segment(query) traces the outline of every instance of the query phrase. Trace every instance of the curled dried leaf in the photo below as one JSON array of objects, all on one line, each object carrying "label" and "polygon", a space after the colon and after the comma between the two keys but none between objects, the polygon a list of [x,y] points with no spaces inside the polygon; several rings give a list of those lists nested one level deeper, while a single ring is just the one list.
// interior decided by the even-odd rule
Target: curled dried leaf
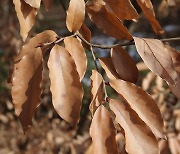
[{"label": "curled dried leaf", "polygon": [[126,149],[126,151],[130,154],[135,154],[133,153],[142,154],[155,154],[159,153],[158,150],[158,145],[157,141],[155,137],[151,131],[146,125],[139,117],[130,107],[126,102],[122,102],[118,100],[111,99],[110,102],[110,107],[111,109],[114,113],[116,117],[116,119],[115,119],[120,125],[123,129],[125,133]]},{"label": "curled dried leaf", "polygon": [[71,0],[69,4],[69,9],[68,7],[67,14],[66,23],[67,27],[70,32],[74,32],[78,31],[81,27],[85,17],[85,4],[84,0]]},{"label": "curled dried leaf", "polygon": [[132,109],[136,112],[143,121],[150,127],[152,131],[156,136],[160,138],[164,138],[163,126],[163,122],[161,114],[159,109],[156,103],[149,94],[148,94],[141,88],[132,83],[125,81],[115,79],[117,80],[114,80],[110,81],[110,85],[121,95],[123,96],[130,105]]},{"label": "curled dried leaf", "polygon": [[93,146],[93,150],[94,154],[118,154],[116,141],[115,138],[115,128],[110,114],[108,110],[102,105],[100,106],[99,106],[95,113],[93,118],[92,121],[90,128],[90,134],[92,138]]},{"label": "curled dried leaf", "polygon": [[140,38],[134,37],[135,45],[139,54],[143,60],[146,65],[148,66],[150,70],[159,76],[163,79],[170,83],[170,84],[175,85],[177,81],[177,74],[174,67],[172,59],[168,51],[164,45],[161,41],[156,39],[152,39]]},{"label": "curled dried leaf", "polygon": [[23,0],[32,7],[35,8],[39,9],[40,8],[41,0]]},{"label": "curled dried leaf", "polygon": [[48,66],[50,73],[49,75],[50,77],[51,84],[50,88],[52,95],[52,99],[53,105],[58,114],[65,120],[70,123],[74,126],[79,122],[81,105],[83,95],[83,91],[78,72],[77,71],[75,63],[68,51],[64,48],[58,45],[55,45],[51,50],[48,62]]},{"label": "curled dried leaf", "polygon": [[15,8],[17,15],[20,25],[20,33],[23,39],[23,41],[25,41],[28,35],[28,33],[31,29],[33,26],[35,22],[35,18],[37,14],[37,9],[32,7],[26,3],[25,4],[24,0],[13,0],[13,2],[15,6]]},{"label": "curled dried leaf", "polygon": [[85,74],[87,67],[87,60],[86,55],[84,51],[84,49],[81,43],[78,39],[71,37],[67,37],[64,39],[65,47],[67,50],[71,55],[75,62],[77,69],[78,72],[80,77],[80,80],[81,82]]}]

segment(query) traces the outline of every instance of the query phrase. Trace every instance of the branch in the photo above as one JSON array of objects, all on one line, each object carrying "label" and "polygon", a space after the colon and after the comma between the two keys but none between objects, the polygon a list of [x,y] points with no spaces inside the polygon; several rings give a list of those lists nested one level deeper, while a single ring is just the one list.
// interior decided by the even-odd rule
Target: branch
[{"label": "branch", "polygon": [[[134,40],[123,43],[114,44],[109,46],[97,44],[94,44],[89,42],[84,38],[83,37],[80,33],[77,32],[76,35],[77,36],[85,43],[90,46],[97,48],[105,49],[109,49],[117,46],[125,46],[134,45],[134,43],[135,45]],[[180,37],[175,37],[177,38],[171,38],[163,39],[159,39],[163,42],[167,42],[176,41],[180,40]]]}]

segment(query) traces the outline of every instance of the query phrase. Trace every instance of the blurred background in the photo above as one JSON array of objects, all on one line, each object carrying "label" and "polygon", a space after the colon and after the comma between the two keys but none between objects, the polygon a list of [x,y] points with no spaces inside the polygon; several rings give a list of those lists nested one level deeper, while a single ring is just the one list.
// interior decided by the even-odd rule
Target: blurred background
[{"label": "blurred background", "polygon": [[[22,39],[19,33],[19,25],[12,0],[1,0],[0,3],[0,154],[9,154],[30,153],[67,154],[77,154],[90,153],[91,147],[91,139],[89,135],[89,128],[91,120],[91,115],[89,110],[90,96],[90,82],[91,70],[95,68],[90,52],[86,51],[88,59],[88,68],[83,83],[84,93],[80,124],[74,129],[59,117],[53,108],[51,100],[51,94],[49,90],[49,84],[48,70],[46,64],[44,70],[42,87],[43,91],[41,97],[41,105],[38,107],[33,120],[33,127],[24,135],[21,125],[14,113],[14,109],[11,96],[11,86],[7,83],[9,71],[13,63],[14,58],[19,51],[22,44]],[[141,61],[141,59],[138,55],[134,46],[128,46],[126,49],[137,64],[139,69],[139,76],[138,85],[142,86],[144,90],[148,91],[156,101],[161,110],[164,121],[167,140],[160,140],[159,145],[161,150],[161,154],[180,154],[180,102],[170,91],[167,84],[162,80],[149,71]],[[47,29],[53,30],[60,36],[65,36],[69,34],[65,24],[66,14],[59,0],[54,0],[52,6],[48,12],[44,8],[42,4],[37,16],[35,25],[29,34],[32,36]],[[175,37],[180,37],[180,0],[169,0],[169,4],[164,0],[152,0],[157,18],[166,33],[166,38]],[[123,21],[133,36],[153,38],[162,38],[154,34],[148,21],[144,17],[135,0],[131,0],[141,17],[136,22],[132,21]],[[119,41],[102,33],[86,16],[85,22],[91,31],[92,33],[92,42],[98,44],[104,44],[109,45],[119,42]],[[124,139],[122,134],[118,131],[117,138],[120,153],[125,154],[124,143]],[[97,57],[105,57],[109,55],[109,50],[95,49]],[[177,42],[170,42],[171,46],[178,50],[180,49],[180,42],[176,41]],[[115,94],[111,89],[108,89],[108,94],[114,98]],[[68,0],[63,1],[66,8],[68,4]],[[103,74],[105,72],[99,67]]]}]

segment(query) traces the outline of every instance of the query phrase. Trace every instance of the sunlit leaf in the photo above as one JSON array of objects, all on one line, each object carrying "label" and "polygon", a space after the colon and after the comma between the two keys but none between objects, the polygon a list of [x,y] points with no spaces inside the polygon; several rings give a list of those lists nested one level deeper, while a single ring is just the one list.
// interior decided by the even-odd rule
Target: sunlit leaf
[{"label": "sunlit leaf", "polygon": [[146,125],[139,117],[130,107],[128,104],[120,101],[111,99],[110,102],[110,107],[116,116],[116,119],[115,119],[120,125],[123,129],[125,133],[126,149],[126,151],[130,154],[158,154],[158,145],[157,141],[155,137],[151,131]]},{"label": "sunlit leaf", "polygon": [[28,33],[31,29],[33,26],[35,22],[35,18],[37,14],[37,9],[32,7],[24,2],[24,0],[13,0],[13,2],[15,6],[15,8],[17,15],[20,25],[20,33],[23,39],[23,41],[25,41],[28,35]]},{"label": "sunlit leaf", "polygon": [[116,47],[115,47],[111,49],[111,53],[112,61],[114,65],[114,67],[116,71],[119,75],[120,79],[121,79],[135,83],[137,82],[138,76],[138,70],[135,63],[131,57],[129,56],[128,52],[121,47],[122,46],[118,46]]},{"label": "sunlit leaf", "polygon": [[32,38],[26,45],[24,45],[15,60],[14,69],[12,79],[12,97],[15,108],[15,112],[17,116],[18,116],[23,127],[23,128],[25,132],[27,128],[32,125],[32,119],[34,112],[39,105],[40,103],[40,94],[41,92],[40,85],[42,78],[42,61],[43,55],[45,52],[47,48],[45,47],[40,48],[36,48],[38,45],[38,43],[45,43],[53,41],[55,41],[57,35],[52,31],[45,31],[41,33]]},{"label": "sunlit leaf", "polygon": [[80,81],[82,80],[86,71],[87,67],[87,60],[86,55],[84,51],[84,49],[79,40],[75,38],[71,37],[67,37],[64,39],[65,47],[67,50],[71,55],[75,62],[77,69],[78,72],[80,77]]},{"label": "sunlit leaf", "polygon": [[163,43],[159,40],[155,39],[150,39],[140,38],[134,37],[135,45],[139,54],[143,60],[144,62],[149,68],[152,71],[163,79],[170,83],[174,85],[177,81],[177,74],[174,67],[172,59],[168,51],[165,47]]},{"label": "sunlit leaf", "polygon": [[32,7],[34,8],[38,8],[36,9],[40,8],[41,0],[23,0]]},{"label": "sunlit leaf", "polygon": [[155,32],[156,33],[160,35],[164,34],[164,31],[157,20],[156,20],[154,11],[153,6],[151,2],[151,0],[136,0],[139,5],[141,8],[144,14],[151,24],[152,27]]},{"label": "sunlit leaf", "polygon": [[85,17],[85,4],[84,0],[70,0],[69,7],[67,11],[67,15],[66,22],[67,27],[70,32],[74,32],[78,31],[81,27]]},{"label": "sunlit leaf", "polygon": [[115,13],[118,18],[123,20],[125,19],[129,20],[138,18],[139,16],[136,10],[133,6],[130,0],[103,0],[107,3],[105,4],[108,9],[109,10]]},{"label": "sunlit leaf", "polygon": [[91,78],[90,76],[91,80],[91,100],[90,107],[89,107],[92,114],[94,114],[94,113],[96,110],[98,106],[99,106],[103,99],[103,79],[101,75],[102,74],[100,74],[95,70],[93,70],[92,73]]},{"label": "sunlit leaf", "polygon": [[118,154],[116,141],[115,138],[115,128],[109,112],[102,104],[101,106],[99,106],[95,113],[93,118],[92,121],[90,128],[90,134],[92,138],[93,146],[93,150],[94,154]]},{"label": "sunlit leaf", "polygon": [[74,126],[79,122],[81,105],[83,95],[83,91],[78,72],[77,71],[75,63],[68,51],[64,48],[58,45],[55,45],[52,49],[49,56],[48,65],[50,73],[49,73],[51,84],[50,88],[52,95],[52,99],[53,105],[58,114],[65,120],[70,123]]},{"label": "sunlit leaf", "polygon": [[125,98],[130,105],[131,107],[139,116],[151,129],[156,136],[160,138],[164,138],[163,127],[163,122],[160,111],[156,103],[149,94],[148,94],[139,87],[132,83],[126,81],[120,80],[112,80],[111,82],[110,80],[110,85],[121,95]]},{"label": "sunlit leaf", "polygon": [[91,1],[86,5],[87,7],[88,14],[91,20],[96,24],[99,29],[102,29],[103,32],[109,35],[119,39],[123,39],[132,40],[132,36],[129,33],[127,29],[122,23],[116,16],[116,15],[111,12],[108,11],[104,4],[104,1],[100,0],[93,0],[95,1]]}]

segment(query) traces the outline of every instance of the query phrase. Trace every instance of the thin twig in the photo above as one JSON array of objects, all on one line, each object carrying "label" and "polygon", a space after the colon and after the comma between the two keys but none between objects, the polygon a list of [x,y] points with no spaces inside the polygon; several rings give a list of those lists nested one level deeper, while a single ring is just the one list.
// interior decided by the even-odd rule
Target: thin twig
[{"label": "thin twig", "polygon": [[[135,44],[134,41],[131,41],[123,43],[114,44],[109,46],[97,44],[94,44],[89,42],[84,38],[83,37],[80,33],[76,33],[76,34],[82,41],[91,46],[97,48],[105,49],[109,49],[117,46],[125,46],[134,45]],[[177,41],[180,40],[180,37],[175,37],[177,38],[171,38],[163,39],[159,39],[163,42]]]},{"label": "thin twig", "polygon": [[96,59],[97,61],[95,54],[95,53],[91,45],[90,48],[93,59],[95,66],[96,70],[100,73],[97,62]]}]

